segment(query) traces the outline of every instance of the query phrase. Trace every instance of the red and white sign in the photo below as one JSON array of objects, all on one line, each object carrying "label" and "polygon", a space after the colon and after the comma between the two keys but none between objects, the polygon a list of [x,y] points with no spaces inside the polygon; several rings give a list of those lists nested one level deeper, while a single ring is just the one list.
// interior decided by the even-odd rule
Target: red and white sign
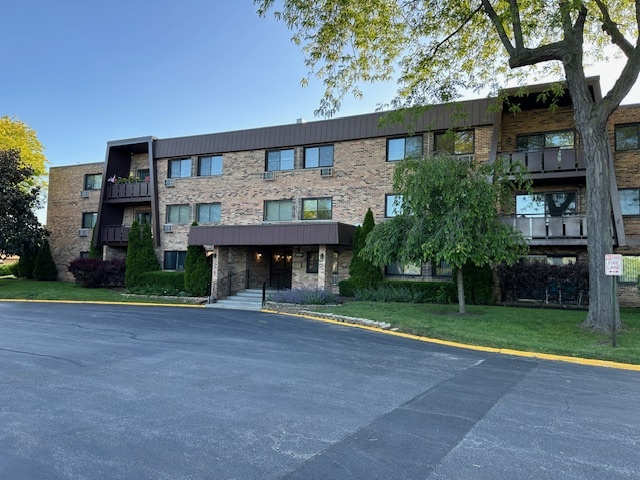
[{"label": "red and white sign", "polygon": [[605,254],[605,274],[609,276],[622,276],[623,272],[623,256],[620,254]]}]

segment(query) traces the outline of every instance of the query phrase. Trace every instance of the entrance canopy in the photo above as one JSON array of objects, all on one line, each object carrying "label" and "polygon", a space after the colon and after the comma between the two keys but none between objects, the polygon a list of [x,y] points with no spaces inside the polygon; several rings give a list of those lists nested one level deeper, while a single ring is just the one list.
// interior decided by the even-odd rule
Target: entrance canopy
[{"label": "entrance canopy", "polygon": [[329,223],[306,223],[284,224],[254,225],[243,225],[191,226],[189,234],[188,245],[243,246],[290,245],[294,246],[307,245],[336,245],[351,246],[356,227],[352,225],[334,222]]}]

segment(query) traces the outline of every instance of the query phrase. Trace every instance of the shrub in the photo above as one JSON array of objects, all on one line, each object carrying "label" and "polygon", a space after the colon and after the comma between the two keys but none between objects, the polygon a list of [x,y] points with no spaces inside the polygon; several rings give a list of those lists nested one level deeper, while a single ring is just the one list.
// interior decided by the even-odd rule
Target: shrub
[{"label": "shrub", "polygon": [[35,265],[35,261],[37,256],[37,247],[33,246],[25,247],[21,255],[18,263],[17,272],[17,276],[23,278],[29,279],[33,279],[33,270]]},{"label": "shrub", "polygon": [[[493,289],[493,271],[489,265],[481,267],[473,265],[466,265],[463,270],[463,277],[465,300],[466,304],[479,305],[490,305],[494,304]],[[454,268],[453,274],[453,278],[456,279],[456,272]]]},{"label": "shrub", "polygon": [[356,291],[355,287],[353,283],[350,279],[346,279],[339,282],[339,294],[344,297],[354,297],[356,292]]},{"label": "shrub", "polygon": [[85,288],[114,287],[120,287],[124,285],[125,269],[125,264],[124,260],[116,259],[104,261],[99,259],[85,258],[78,258],[69,263],[68,269],[74,276],[77,283]]},{"label": "shrub", "polygon": [[0,265],[0,276],[13,275],[13,274],[11,271],[11,265]]},{"label": "shrub", "polygon": [[386,281],[381,283],[376,287],[361,289],[356,292],[356,299],[368,301],[395,302],[426,303],[450,303],[456,299],[456,286],[450,282],[419,282],[397,281]]},{"label": "shrub", "polygon": [[350,279],[353,283],[355,290],[368,287],[375,287],[382,279],[382,272],[381,268],[370,261],[361,257],[360,253],[364,247],[366,242],[366,238],[375,226],[374,218],[371,209],[368,209],[364,219],[362,227],[356,229],[353,242],[353,255],[349,270]]},{"label": "shrub", "polygon": [[35,260],[33,272],[33,276],[35,280],[46,281],[56,281],[58,273],[51,254],[49,242],[45,240],[42,246],[39,250]]},{"label": "shrub", "polygon": [[335,304],[339,303],[337,296],[330,291],[319,289],[298,288],[300,289],[284,290],[269,295],[268,299],[271,301],[281,303],[287,303],[303,305],[316,305]]},{"label": "shrub", "polygon": [[185,280],[185,276],[184,272],[161,271],[150,271],[142,274],[139,279],[139,283],[134,287],[127,289],[132,293],[148,295],[152,295],[187,296],[184,288]]},{"label": "shrub", "polygon": [[[205,296],[209,295],[211,283],[211,264],[203,246],[197,245],[192,245],[187,248],[187,253],[185,261],[184,288],[187,293],[192,296]],[[196,221],[191,226],[197,226]]]},{"label": "shrub", "polygon": [[134,221],[129,232],[126,264],[125,281],[126,288],[130,289],[143,284],[142,275],[148,272],[161,270],[154,249],[150,225],[146,222],[141,229],[138,222]]}]

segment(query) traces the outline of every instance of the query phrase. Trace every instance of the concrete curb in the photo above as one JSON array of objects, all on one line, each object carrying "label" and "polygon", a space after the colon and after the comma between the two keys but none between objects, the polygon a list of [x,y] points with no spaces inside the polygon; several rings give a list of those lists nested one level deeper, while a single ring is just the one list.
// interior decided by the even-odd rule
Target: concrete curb
[{"label": "concrete curb", "polygon": [[86,301],[64,300],[27,299],[0,299],[0,302],[15,302],[38,303],[52,303],[75,304],[86,304],[109,305],[147,306],[179,307],[198,308],[203,308],[206,306],[201,304],[177,304],[130,302],[99,301]]},{"label": "concrete curb", "polygon": [[364,329],[424,342],[472,350],[515,356],[563,362],[589,366],[593,366],[640,372],[640,365],[622,363],[610,361],[541,353],[472,345],[403,333],[389,328],[371,325],[367,322],[380,323],[364,319],[358,319],[351,317],[342,317],[338,315],[304,311],[302,310],[298,313],[293,313],[262,309],[263,313],[277,314],[298,317],[356,328]]}]

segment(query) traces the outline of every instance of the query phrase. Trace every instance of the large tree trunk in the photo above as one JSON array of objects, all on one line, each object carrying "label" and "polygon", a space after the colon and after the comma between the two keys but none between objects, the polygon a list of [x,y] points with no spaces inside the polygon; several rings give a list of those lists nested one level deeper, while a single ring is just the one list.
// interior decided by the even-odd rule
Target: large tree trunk
[{"label": "large tree trunk", "polygon": [[465,301],[464,287],[463,278],[463,269],[458,267],[457,272],[457,286],[458,294],[459,314],[466,314]]}]

